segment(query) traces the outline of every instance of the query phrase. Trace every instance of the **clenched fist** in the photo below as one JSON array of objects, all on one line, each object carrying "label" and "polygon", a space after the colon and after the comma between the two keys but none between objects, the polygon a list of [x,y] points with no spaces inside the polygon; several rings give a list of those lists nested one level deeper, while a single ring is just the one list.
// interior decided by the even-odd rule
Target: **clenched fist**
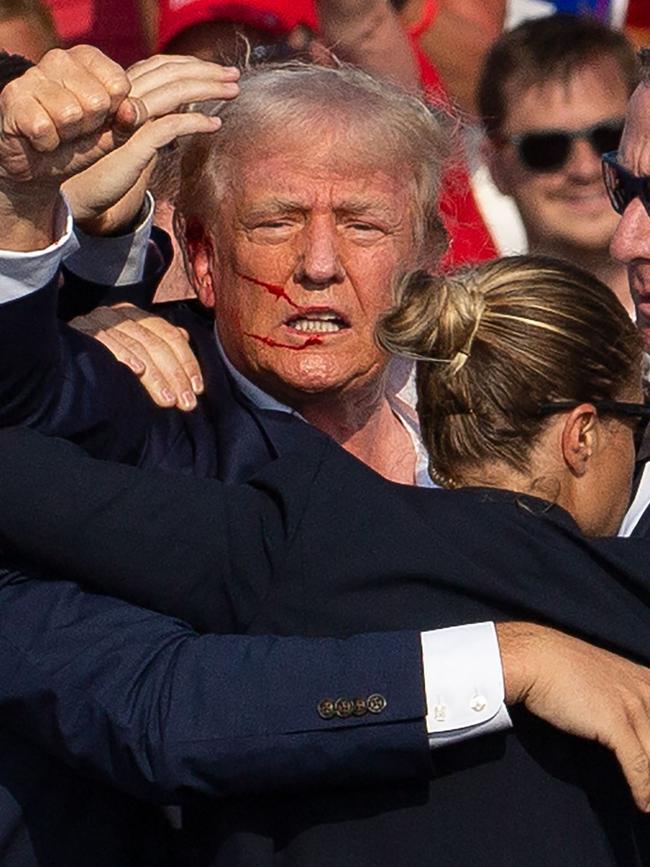
[{"label": "clenched fist", "polygon": [[180,111],[186,103],[234,98],[238,92],[238,70],[186,57],[155,57],[135,65],[127,72],[92,46],[77,46],[68,50],[56,49],[47,53],[36,66],[6,86],[0,95],[0,216],[3,227],[2,247],[11,250],[30,250],[45,247],[53,240],[54,213],[61,185],[68,181],[67,191],[75,217],[96,222],[101,230],[105,212],[119,204],[107,224],[110,232],[138,211],[146,180],[145,172],[160,147],[183,135],[214,132],[221,125],[218,118]]}]

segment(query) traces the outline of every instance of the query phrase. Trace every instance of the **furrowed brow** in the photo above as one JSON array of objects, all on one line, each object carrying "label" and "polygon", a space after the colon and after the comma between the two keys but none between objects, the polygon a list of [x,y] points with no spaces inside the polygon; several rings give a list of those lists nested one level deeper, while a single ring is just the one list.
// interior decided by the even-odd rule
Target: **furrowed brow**
[{"label": "furrowed brow", "polygon": [[256,219],[286,213],[294,213],[304,211],[304,205],[296,200],[274,197],[264,201],[255,203],[250,209],[245,209],[245,214],[248,219]]}]

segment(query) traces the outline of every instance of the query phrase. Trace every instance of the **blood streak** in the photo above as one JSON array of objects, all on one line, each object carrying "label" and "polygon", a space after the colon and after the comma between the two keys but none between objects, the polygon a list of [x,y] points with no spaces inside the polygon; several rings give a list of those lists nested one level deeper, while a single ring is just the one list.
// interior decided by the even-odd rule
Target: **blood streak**
[{"label": "blood streak", "polygon": [[295,345],[282,343],[270,337],[245,332],[244,335],[263,343],[268,346],[274,348],[282,348],[292,350],[302,350],[313,345],[320,345],[323,339],[321,336],[315,335],[310,336],[301,344]]},{"label": "blood streak", "polygon": [[294,308],[300,310],[302,308],[294,302],[286,292],[283,287],[276,284],[270,283],[236,272],[239,277],[244,280],[252,283],[265,289],[278,300],[282,298]]}]

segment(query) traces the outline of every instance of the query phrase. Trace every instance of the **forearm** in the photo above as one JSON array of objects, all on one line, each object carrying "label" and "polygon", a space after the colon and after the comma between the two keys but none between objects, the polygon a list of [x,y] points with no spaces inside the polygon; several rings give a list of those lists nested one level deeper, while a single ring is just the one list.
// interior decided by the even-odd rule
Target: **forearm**
[{"label": "forearm", "polygon": [[[430,760],[423,719],[425,710],[421,686],[421,660],[417,633],[359,636],[347,640],[228,636],[198,636],[182,623],[114,600],[81,593],[74,584],[46,582],[6,573],[0,584],[0,647],[0,719],[4,726],[29,738],[80,771],[146,799],[173,803],[191,791],[212,797],[263,791],[295,790],[305,786],[359,785],[430,775]],[[380,692],[389,698],[384,713],[326,720],[317,710],[323,699],[333,696],[365,697]]]}]

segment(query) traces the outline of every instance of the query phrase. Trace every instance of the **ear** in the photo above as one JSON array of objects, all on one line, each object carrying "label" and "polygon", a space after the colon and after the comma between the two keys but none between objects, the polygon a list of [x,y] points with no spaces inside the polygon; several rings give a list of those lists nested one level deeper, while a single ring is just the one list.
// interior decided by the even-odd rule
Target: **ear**
[{"label": "ear", "polygon": [[180,219],[176,220],[177,212],[175,212],[175,225],[177,236],[183,238],[183,252],[186,270],[198,297],[204,306],[213,309],[216,302],[216,294],[212,276],[215,271],[215,255],[214,246],[211,238],[198,218],[193,217],[186,221]]},{"label": "ear", "polygon": [[495,185],[502,195],[511,196],[512,192],[506,165],[506,155],[504,151],[504,145],[499,144],[495,139],[485,136],[481,144],[480,151],[482,157],[489,170],[490,174]]},{"label": "ear", "polygon": [[585,475],[590,466],[590,462],[598,446],[598,417],[594,407],[590,404],[585,403],[578,406],[567,415],[561,434],[561,444],[563,456],[565,463],[573,475],[580,477]]}]

